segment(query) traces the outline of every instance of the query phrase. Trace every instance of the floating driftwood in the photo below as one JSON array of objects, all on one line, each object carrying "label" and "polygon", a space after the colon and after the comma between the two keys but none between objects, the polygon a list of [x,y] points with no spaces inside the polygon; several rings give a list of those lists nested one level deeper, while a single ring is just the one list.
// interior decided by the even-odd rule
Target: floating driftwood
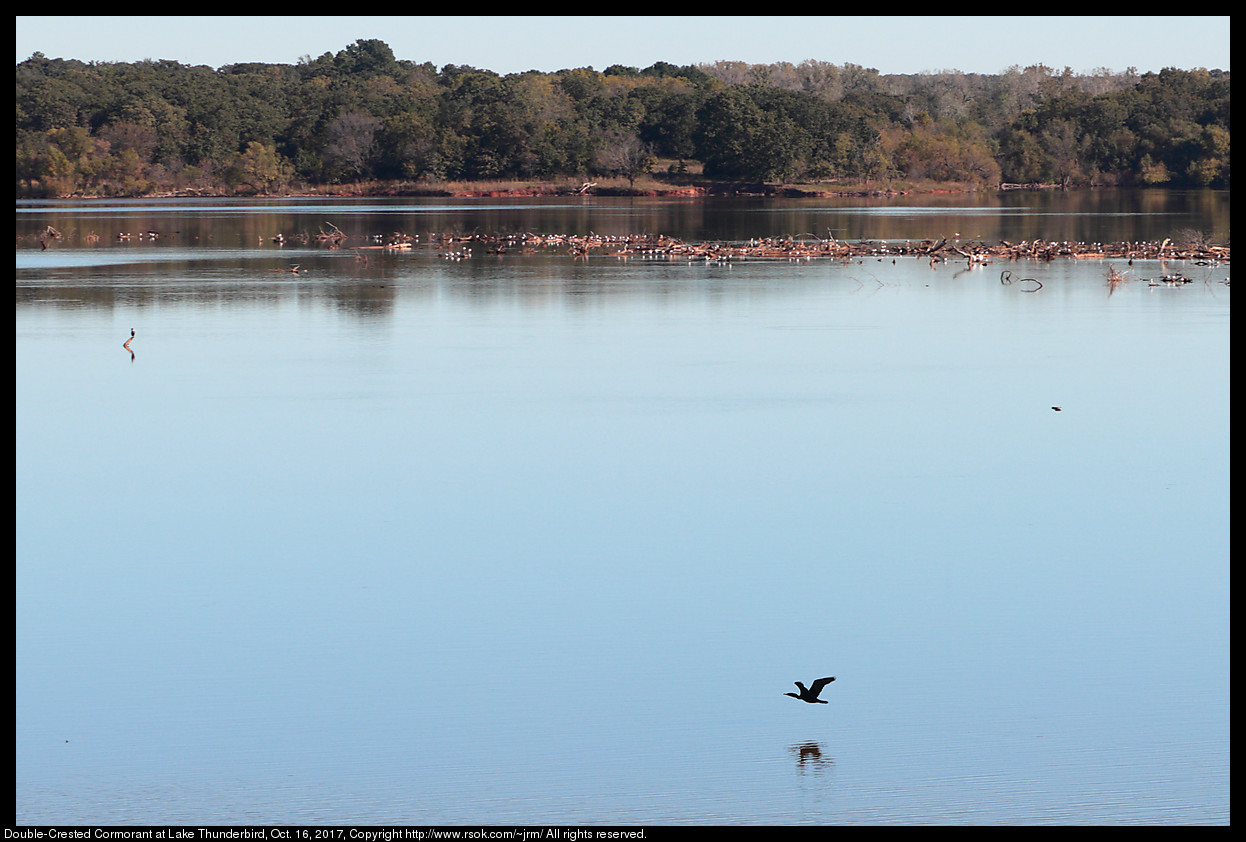
[{"label": "floating driftwood", "polygon": [[[1205,265],[1227,264],[1230,260],[1230,246],[1209,245],[1202,237],[1178,236],[1157,241],[1129,241],[1113,243],[1050,241],[1041,238],[1016,242],[1000,240],[992,244],[946,236],[916,240],[859,240],[854,242],[807,233],[782,237],[762,237],[741,241],[686,241],[662,234],[601,235],[597,234],[533,233],[488,234],[476,231],[469,233],[435,233],[422,243],[419,236],[397,232],[365,238],[369,244],[351,246],[354,251],[406,252],[425,245],[447,257],[463,258],[482,251],[490,255],[529,254],[541,251],[560,251],[579,260],[602,256],[624,259],[639,258],[718,262],[758,259],[798,261],[821,259],[849,259],[914,257],[935,263],[963,261],[970,266],[1009,261],[1052,261],[1060,258],[1115,261],[1131,264],[1136,260],[1183,260]],[[323,222],[318,233],[292,235],[291,240],[304,244],[315,242],[331,249],[343,248],[350,237],[331,222]],[[36,234],[28,235],[46,248],[62,239],[62,233],[49,226]],[[286,235],[277,234],[270,239],[278,245],[286,243]],[[155,232],[137,235],[142,242],[155,238]],[[89,243],[100,240],[93,232],[85,237]],[[119,234],[117,240],[129,241],[131,234]]]},{"label": "floating driftwood", "polygon": [[412,244],[408,242],[395,242],[376,245],[358,246],[354,248],[357,250],[403,251],[412,249]]},{"label": "floating driftwood", "polygon": [[475,233],[468,235],[442,235],[440,241],[442,249],[450,244],[477,243],[485,246],[490,254],[531,253],[544,249],[562,250],[578,259],[596,255],[622,258],[641,257],[717,261],[752,259],[812,260],[821,258],[916,257],[937,261],[964,261],[973,264],[1020,260],[1052,261],[1059,258],[1136,260],[1157,259],[1226,263],[1231,259],[1229,246],[1176,247],[1168,237],[1160,242],[1081,243],[1028,240],[1015,243],[1002,240],[995,244],[946,238],[898,241],[862,240],[854,243],[831,237],[821,238],[810,235],[756,238],[743,242],[688,242],[660,234],[625,235],[519,234],[492,235]]},{"label": "floating driftwood", "polygon": [[317,242],[328,245],[332,248],[339,248],[341,244],[347,240],[347,235],[331,223],[323,222],[320,231],[314,236]]},{"label": "floating driftwood", "polygon": [[1023,292],[1036,292],[1043,287],[1042,283],[1036,279],[1027,277],[1023,278],[1014,278],[1010,270],[1004,270],[1001,274],[1000,279],[1002,285],[1008,285],[1017,284]]}]

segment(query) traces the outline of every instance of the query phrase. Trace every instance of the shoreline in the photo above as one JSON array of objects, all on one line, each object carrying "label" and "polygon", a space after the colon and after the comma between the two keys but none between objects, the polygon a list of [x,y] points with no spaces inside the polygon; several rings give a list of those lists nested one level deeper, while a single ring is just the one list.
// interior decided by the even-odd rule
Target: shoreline
[{"label": "shoreline", "polygon": [[[678,199],[722,197],[815,198],[881,198],[910,195],[940,195],[1062,190],[1059,184],[1001,184],[991,187],[953,183],[912,184],[838,185],[777,184],[740,182],[715,182],[672,184],[650,181],[635,185],[606,182],[534,182],[453,182],[442,185],[423,185],[407,182],[389,183],[367,182],[266,192],[187,188],[131,194],[69,194],[54,196],[18,196],[16,201],[205,198],[224,199],[349,198],[545,198],[559,197],[662,198]],[[1112,186],[1069,188],[1073,191],[1116,189]]]}]

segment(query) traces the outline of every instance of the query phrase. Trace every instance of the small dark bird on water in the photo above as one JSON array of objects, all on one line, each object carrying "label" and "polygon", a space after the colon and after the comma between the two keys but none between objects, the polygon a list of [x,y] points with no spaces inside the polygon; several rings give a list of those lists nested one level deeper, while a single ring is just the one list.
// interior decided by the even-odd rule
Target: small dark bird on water
[{"label": "small dark bird on water", "polygon": [[823,688],[828,684],[835,681],[835,677],[827,677],[818,679],[813,682],[811,687],[807,688],[799,681],[794,682],[801,692],[799,694],[790,692],[783,694],[810,703],[816,703],[827,704],[829,703],[818,698]]}]

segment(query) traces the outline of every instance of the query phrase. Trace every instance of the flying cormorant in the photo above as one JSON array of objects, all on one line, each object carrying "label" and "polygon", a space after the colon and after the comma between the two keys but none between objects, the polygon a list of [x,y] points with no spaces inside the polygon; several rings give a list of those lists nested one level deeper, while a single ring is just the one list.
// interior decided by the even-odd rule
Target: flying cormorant
[{"label": "flying cormorant", "polygon": [[818,698],[823,688],[828,684],[834,681],[835,677],[828,677],[815,680],[810,688],[806,688],[800,681],[793,682],[800,689],[800,694],[789,692],[784,695],[799,699],[808,703],[816,703],[827,704],[829,703]]}]

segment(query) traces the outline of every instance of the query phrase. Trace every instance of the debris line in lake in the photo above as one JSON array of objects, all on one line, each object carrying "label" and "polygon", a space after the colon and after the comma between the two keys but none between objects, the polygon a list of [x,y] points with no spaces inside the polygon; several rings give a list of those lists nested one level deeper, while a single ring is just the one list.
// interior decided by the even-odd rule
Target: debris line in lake
[{"label": "debris line in lake", "polygon": [[[1210,244],[1206,238],[1177,237],[1154,241],[1129,241],[1109,243],[1036,240],[988,242],[956,236],[911,240],[860,239],[853,241],[808,233],[730,241],[687,241],[663,234],[631,234],[621,235],[550,233],[434,233],[426,237],[399,232],[384,234],[349,234],[326,220],[315,233],[278,233],[258,236],[259,246],[315,245],[355,253],[360,260],[368,252],[411,252],[428,249],[455,260],[485,255],[564,253],[578,260],[598,257],[662,259],[721,263],[754,259],[795,261],[914,257],[935,263],[964,261],[971,266],[1008,261],[1051,261],[1063,258],[1132,262],[1136,260],[1185,260],[1200,265],[1222,265],[1230,262],[1230,246]],[[49,225],[32,237],[43,249],[64,243],[65,235]],[[157,231],[139,236],[137,241],[149,246],[157,240]],[[92,232],[82,237],[87,244],[98,245],[101,238]],[[128,246],[132,235],[118,234],[117,241]],[[1010,282],[1034,284],[1033,279],[1019,278]]]},{"label": "debris line in lake", "polygon": [[1169,238],[1156,242],[1087,243],[1036,239],[1013,243],[1002,239],[996,244],[947,238],[897,241],[864,239],[853,242],[832,237],[821,238],[811,234],[753,238],[746,241],[713,241],[691,242],[660,234],[604,235],[594,234],[472,234],[434,234],[426,243],[437,251],[458,253],[477,248],[494,255],[531,254],[543,251],[561,251],[579,260],[592,257],[641,258],[717,262],[753,259],[799,260],[916,257],[938,262],[966,261],[973,264],[1018,260],[1050,261],[1062,258],[1136,260],[1187,260],[1217,264],[1230,262],[1230,247],[1207,245],[1179,247]]}]

